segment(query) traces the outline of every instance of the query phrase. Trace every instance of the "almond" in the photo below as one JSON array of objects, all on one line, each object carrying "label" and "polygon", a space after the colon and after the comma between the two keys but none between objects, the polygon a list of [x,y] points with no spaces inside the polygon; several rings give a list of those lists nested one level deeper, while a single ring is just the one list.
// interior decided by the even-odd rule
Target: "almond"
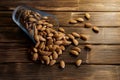
[{"label": "almond", "polygon": [[85,28],[91,28],[92,26],[92,24],[90,23],[85,23]]},{"label": "almond", "polygon": [[76,20],[79,22],[84,22],[84,19],[82,18],[77,18]]},{"label": "almond", "polygon": [[76,32],[72,32],[72,34],[74,37],[78,37],[79,39],[80,35]]},{"label": "almond", "polygon": [[59,29],[58,27],[58,31],[65,33],[63,32],[65,32],[64,28],[60,27]]},{"label": "almond", "polygon": [[68,23],[72,24],[76,24],[78,22],[76,20],[72,19],[68,21],[70,22]]},{"label": "almond", "polygon": [[70,50],[70,54],[77,56],[80,54],[78,52],[74,50]]},{"label": "almond", "polygon": [[53,59],[57,59],[58,57],[58,55],[56,51],[53,51],[53,55],[52,53],[53,57],[52,55]]},{"label": "almond", "polygon": [[74,36],[71,34],[67,34],[67,35],[70,39],[74,39]]},{"label": "almond", "polygon": [[99,33],[99,28],[95,26],[91,29],[96,33]]},{"label": "almond", "polygon": [[81,52],[81,49],[78,47],[73,47],[72,50],[74,50],[78,52]]},{"label": "almond", "polygon": [[65,63],[62,59],[60,62],[60,66],[63,70],[65,67]]},{"label": "almond", "polygon": [[85,18],[89,20],[91,16],[89,13],[85,13]]},{"label": "almond", "polygon": [[88,39],[87,35],[81,34],[80,37],[81,39],[86,41]]},{"label": "almond", "polygon": [[80,66],[82,62],[82,61],[83,60],[79,59],[75,62],[76,64],[76,66]]},{"label": "almond", "polygon": [[35,61],[38,59],[38,53],[34,53],[33,56],[32,60]]},{"label": "almond", "polygon": [[73,42],[76,47],[79,43],[76,39],[73,39]]},{"label": "almond", "polygon": [[93,50],[92,49],[92,46],[90,45],[85,45],[85,47],[84,48],[89,51]]},{"label": "almond", "polygon": [[51,60],[49,65],[51,66],[55,64],[56,62],[56,60]]}]

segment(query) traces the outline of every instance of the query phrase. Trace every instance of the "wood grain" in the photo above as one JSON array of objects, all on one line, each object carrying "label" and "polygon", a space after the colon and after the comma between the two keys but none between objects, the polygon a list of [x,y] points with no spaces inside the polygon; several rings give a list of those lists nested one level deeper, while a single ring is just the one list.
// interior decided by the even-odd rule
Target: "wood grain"
[{"label": "wood grain", "polygon": [[[91,19],[90,20],[86,20],[84,17],[85,12],[58,12],[52,11],[54,12],[47,12],[52,14],[54,15],[58,18],[60,26],[67,26],[74,27],[72,26],[78,27],[82,27],[85,25],[82,23],[73,24],[69,24],[69,20],[71,19],[75,19],[79,17],[81,17],[85,19],[85,22],[84,23],[89,22],[96,26],[103,27],[120,27],[120,17],[119,19],[120,15],[120,12],[89,12],[91,16]],[[0,12],[0,18],[1,16],[0,21],[0,25],[15,25],[15,24],[12,19],[12,13],[11,11],[7,12],[4,11]]]},{"label": "wood grain", "polygon": [[44,10],[54,11],[52,10],[57,11],[74,11],[79,9],[78,4],[79,0],[68,0],[70,1],[66,0],[58,0],[60,1],[52,0],[47,0],[49,1],[43,0],[38,0],[40,1],[36,0],[32,1],[34,0],[30,1],[32,0],[19,0],[10,2],[12,1],[8,0],[5,0],[7,1],[1,1],[0,5],[0,7],[1,5],[0,10],[12,10],[16,7],[20,5],[26,5],[37,8],[37,9]]},{"label": "wood grain", "polygon": [[59,69],[58,66],[59,65],[56,65],[52,67],[43,65],[28,63],[13,63],[9,64],[1,64],[0,67],[1,68],[0,71],[0,79],[2,80],[6,80],[10,79],[9,80],[13,79],[16,80],[20,79],[25,80],[39,80],[37,79],[42,80],[82,80],[80,79],[85,80],[97,80],[95,79],[100,80],[102,79],[107,80],[105,79],[112,80],[119,80],[119,73],[118,75],[119,70],[119,66],[109,65],[103,65],[105,66],[99,65],[81,65],[81,66],[77,68],[77,67],[73,65],[75,64],[67,64],[65,69],[63,70]]},{"label": "wood grain", "polygon": [[52,0],[47,1],[45,0],[38,0],[40,1],[36,0],[33,1],[29,0],[19,0],[15,1],[5,0],[6,1],[1,1],[0,6],[0,10],[12,10],[19,5],[28,5],[41,10],[52,11],[120,11],[120,6],[119,8],[120,2],[119,0],[108,0],[110,1],[106,0],[96,0],[98,1],[94,0],[89,0],[91,1],[87,0],[68,0],[70,1],[66,0],[58,0],[60,1]]},{"label": "wood grain", "polygon": [[[97,34],[92,31],[92,29],[81,28],[75,27],[77,28],[71,27],[72,28],[67,27],[63,27],[66,31],[66,33],[76,32],[82,34],[86,34],[88,36],[88,40],[86,41],[82,41],[84,40],[78,39],[78,40],[80,44],[84,44],[88,43],[93,44],[120,44],[120,35],[119,31],[120,33],[120,28],[100,28],[100,32]],[[21,29],[16,26],[12,27],[6,26],[2,27],[1,25],[0,30],[0,42],[20,42],[24,43],[23,42],[25,43],[30,42],[30,38],[25,35],[25,34]]]},{"label": "wood grain", "polygon": [[[120,53],[120,45],[92,45],[92,51],[89,51],[91,52],[85,50],[84,47],[86,45],[79,45],[79,46],[82,50],[81,54],[77,57],[73,57],[70,55],[69,54],[69,50],[74,46],[71,46],[67,47],[65,52],[63,52],[63,55],[59,57],[58,62],[61,60],[65,60],[68,63],[73,63],[77,60],[75,59],[82,59],[83,61],[83,63],[94,64],[120,64],[120,57],[119,59]],[[0,54],[1,58],[0,59],[0,63],[9,62],[31,62],[31,61],[28,56],[28,54],[31,54],[28,51],[29,47],[30,49],[30,44],[11,43],[6,44],[4,43],[0,43],[1,44],[0,47],[1,47],[0,50]]]}]

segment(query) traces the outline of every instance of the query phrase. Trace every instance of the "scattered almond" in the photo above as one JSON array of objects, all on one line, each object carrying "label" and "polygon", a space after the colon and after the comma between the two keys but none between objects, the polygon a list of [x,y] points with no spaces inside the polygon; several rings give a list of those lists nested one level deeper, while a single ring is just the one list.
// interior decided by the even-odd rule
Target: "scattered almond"
[{"label": "scattered almond", "polygon": [[82,62],[82,61],[83,60],[79,59],[75,62],[76,64],[76,66],[80,66]]},{"label": "scattered almond", "polygon": [[74,50],[70,50],[70,54],[77,56],[80,54],[78,52]]},{"label": "scattered almond", "polygon": [[92,24],[90,23],[85,23],[85,28],[91,28],[92,26]]},{"label": "scattered almond", "polygon": [[96,33],[99,33],[99,28],[95,26],[91,29]]},{"label": "scattered almond", "polygon": [[65,63],[62,59],[60,62],[60,66],[63,70],[65,67]]},{"label": "scattered almond", "polygon": [[88,38],[86,35],[82,34],[80,36],[81,39],[86,41]]},{"label": "scattered almond", "polygon": [[77,18],[76,20],[79,22],[84,22],[84,19],[82,18]]},{"label": "scattered almond", "polygon": [[76,24],[78,22],[76,20],[72,19],[68,21],[70,22],[68,23],[72,24]]},{"label": "scattered almond", "polygon": [[89,20],[91,16],[89,13],[85,13],[85,18]]}]

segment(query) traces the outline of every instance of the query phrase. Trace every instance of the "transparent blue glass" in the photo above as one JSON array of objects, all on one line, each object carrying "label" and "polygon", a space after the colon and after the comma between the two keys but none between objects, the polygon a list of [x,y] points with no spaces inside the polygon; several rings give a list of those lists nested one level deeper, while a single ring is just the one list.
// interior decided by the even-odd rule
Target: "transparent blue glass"
[{"label": "transparent blue glass", "polygon": [[57,18],[53,15],[39,10],[26,6],[17,6],[19,7],[15,7],[17,8],[13,11],[12,16],[13,21],[28,35],[28,38],[29,36],[31,40],[35,43],[37,42],[35,41],[33,35],[34,37],[34,33],[32,34],[30,34],[23,24],[20,22],[20,19],[25,10],[31,10],[31,11],[39,13],[41,16],[48,16],[50,18],[51,24],[54,24],[54,27],[57,28],[59,27],[59,23]]}]

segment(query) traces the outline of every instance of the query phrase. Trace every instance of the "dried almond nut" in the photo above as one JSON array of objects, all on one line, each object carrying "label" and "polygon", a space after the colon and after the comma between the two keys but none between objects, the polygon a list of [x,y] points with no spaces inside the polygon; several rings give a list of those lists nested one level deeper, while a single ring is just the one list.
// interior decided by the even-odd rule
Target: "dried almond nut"
[{"label": "dried almond nut", "polygon": [[64,33],[65,32],[64,28],[60,27],[58,29],[59,31]]},{"label": "dried almond nut", "polygon": [[42,41],[46,41],[45,37],[44,39],[43,36],[39,35],[39,40]]},{"label": "dried almond nut", "polygon": [[38,35],[34,35],[34,38],[36,42],[39,42],[39,36]]},{"label": "dried almond nut", "polygon": [[47,64],[51,63],[50,62],[50,60],[48,56],[42,56],[42,58],[46,63]]},{"label": "dried almond nut", "polygon": [[60,48],[60,49],[64,51],[65,50],[65,46],[61,45]]},{"label": "dried almond nut", "polygon": [[78,22],[76,20],[72,19],[68,21],[70,22],[68,23],[72,24],[76,24]]},{"label": "dried almond nut", "polygon": [[38,52],[37,48],[34,47],[33,50],[33,52],[37,53]]},{"label": "dried almond nut", "polygon": [[42,19],[46,19],[45,20],[49,18],[47,16],[43,16]]},{"label": "dried almond nut", "polygon": [[64,40],[63,43],[63,45],[67,46],[65,45],[70,45],[71,43],[71,41]]},{"label": "dried almond nut", "polygon": [[58,51],[58,55],[61,55],[62,54],[62,50],[60,48]]},{"label": "dried almond nut", "polygon": [[38,31],[35,25],[34,27],[34,35],[38,35]]},{"label": "dried almond nut", "polygon": [[38,53],[34,53],[32,59],[34,61],[36,61],[38,58]]},{"label": "dried almond nut", "polygon": [[76,47],[79,43],[76,39],[73,39],[73,42]]},{"label": "dried almond nut", "polygon": [[52,52],[39,50],[39,54],[43,56],[48,56],[52,54]]},{"label": "dried almond nut", "polygon": [[56,41],[55,43],[56,45],[60,45],[64,42],[62,41]]},{"label": "dried almond nut", "polygon": [[56,62],[56,60],[51,60],[49,65],[51,66],[55,64]]},{"label": "dried almond nut", "polygon": [[47,28],[48,27],[52,28],[53,26],[53,24],[47,24]]},{"label": "dried almond nut", "polygon": [[99,33],[99,28],[95,26],[91,29],[96,33]]},{"label": "dried almond nut", "polygon": [[41,30],[42,26],[43,25],[38,25],[37,28],[37,30]]},{"label": "dried almond nut", "polygon": [[42,23],[43,25],[43,21],[39,20],[38,22],[37,20],[37,24],[41,25]]},{"label": "dried almond nut", "polygon": [[77,56],[80,54],[78,52],[74,50],[70,50],[70,54]]},{"label": "dried almond nut", "polygon": [[72,32],[72,35],[75,37],[80,37],[80,35],[76,32]]},{"label": "dried almond nut", "polygon": [[81,39],[86,41],[88,38],[86,35],[82,34],[80,36]]},{"label": "dried almond nut", "polygon": [[74,50],[78,52],[81,52],[81,49],[78,47],[73,47],[72,50]]},{"label": "dried almond nut", "polygon": [[62,59],[60,62],[60,66],[63,70],[65,67],[65,63]]},{"label": "dried almond nut", "polygon": [[70,39],[74,39],[74,36],[71,34],[67,34],[67,35]]},{"label": "dried almond nut", "polygon": [[39,40],[37,43],[36,41],[35,48],[37,48],[39,46],[40,42]]},{"label": "dried almond nut", "polygon": [[90,23],[85,23],[85,28],[91,28],[92,26],[92,24]]},{"label": "dried almond nut", "polygon": [[82,62],[82,61],[83,60],[79,59],[75,62],[76,66],[80,66]]},{"label": "dried almond nut", "polygon": [[52,55],[49,56],[50,60],[54,60],[53,59]]},{"label": "dried almond nut", "polygon": [[77,18],[76,20],[79,22],[84,22],[84,19],[82,18]]},{"label": "dried almond nut", "polygon": [[85,47],[84,48],[89,51],[93,50],[92,49],[92,46],[90,45],[85,45]]},{"label": "dried almond nut", "polygon": [[36,22],[37,20],[36,19],[31,17],[30,19],[29,17],[29,21],[32,22]]},{"label": "dried almond nut", "polygon": [[91,16],[89,13],[85,13],[85,18],[89,20]]},{"label": "dried almond nut", "polygon": [[53,55],[52,53],[53,57],[52,55],[53,59],[57,59],[58,57],[58,55],[56,51],[53,51]]}]

